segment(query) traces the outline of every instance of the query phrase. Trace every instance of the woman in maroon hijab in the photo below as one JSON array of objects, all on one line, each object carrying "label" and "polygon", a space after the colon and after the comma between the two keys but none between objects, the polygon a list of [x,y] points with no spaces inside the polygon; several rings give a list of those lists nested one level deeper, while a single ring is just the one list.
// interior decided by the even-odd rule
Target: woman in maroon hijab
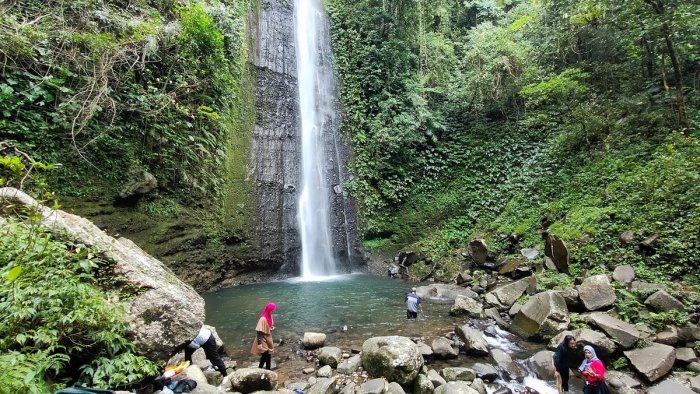
[{"label": "woman in maroon hijab", "polygon": [[259,369],[264,367],[269,370],[271,369],[271,355],[274,349],[274,346],[271,332],[274,328],[274,323],[272,315],[277,306],[273,303],[268,303],[261,314],[256,327],[256,336],[253,341],[251,352],[251,354],[260,355]]}]

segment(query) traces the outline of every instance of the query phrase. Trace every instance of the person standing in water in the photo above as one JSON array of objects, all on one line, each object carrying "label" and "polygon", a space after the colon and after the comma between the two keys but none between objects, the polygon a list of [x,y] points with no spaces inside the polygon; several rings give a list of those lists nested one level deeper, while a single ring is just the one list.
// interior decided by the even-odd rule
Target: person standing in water
[{"label": "person standing in water", "polygon": [[419,308],[422,314],[421,298],[416,294],[417,289],[413,286],[411,293],[405,294],[405,299],[407,307],[407,319],[417,319],[418,315]]},{"label": "person standing in water", "polygon": [[554,371],[557,382],[557,389],[560,394],[568,394],[569,390],[569,381],[570,367],[573,361],[575,361],[577,348],[577,342],[573,335],[566,335],[563,340],[558,346],[553,355],[553,363]]},{"label": "person standing in water", "polygon": [[256,328],[256,336],[253,341],[251,353],[260,356],[259,369],[264,367],[269,370],[271,369],[271,356],[274,350],[274,346],[271,333],[274,328],[274,323],[272,315],[277,306],[273,303],[268,303],[259,318]]}]

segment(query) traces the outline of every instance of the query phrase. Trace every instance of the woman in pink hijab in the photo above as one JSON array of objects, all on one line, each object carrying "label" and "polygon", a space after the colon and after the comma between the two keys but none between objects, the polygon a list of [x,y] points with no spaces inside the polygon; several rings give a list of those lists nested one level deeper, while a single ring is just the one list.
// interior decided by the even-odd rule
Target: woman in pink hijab
[{"label": "woman in pink hijab", "polygon": [[277,306],[273,303],[268,303],[261,314],[256,327],[256,336],[253,341],[251,352],[251,354],[260,355],[259,369],[264,367],[269,370],[271,369],[271,355],[274,349],[274,346],[271,332],[274,328],[274,323],[272,315]]}]

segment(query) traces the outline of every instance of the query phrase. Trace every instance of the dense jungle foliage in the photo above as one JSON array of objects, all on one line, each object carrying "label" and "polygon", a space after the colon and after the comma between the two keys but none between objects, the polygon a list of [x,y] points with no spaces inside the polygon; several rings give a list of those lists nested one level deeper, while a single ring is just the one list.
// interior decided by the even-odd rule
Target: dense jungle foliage
[{"label": "dense jungle foliage", "polygon": [[245,19],[250,3],[246,1],[107,0],[46,1],[20,0],[0,4],[0,58],[0,140],[44,163],[59,163],[62,167],[48,174],[51,190],[66,196],[91,197],[117,193],[129,177],[147,170],[159,181],[159,190],[177,204],[202,205],[201,199],[217,199],[226,192],[227,164],[234,135],[239,132],[243,96],[240,91],[247,58]]},{"label": "dense jungle foliage", "polygon": [[[247,99],[240,85],[247,83],[246,17],[251,5],[249,1],[107,0],[77,0],[73,1],[19,0],[0,3],[0,184],[26,190],[50,204],[56,196],[80,199],[113,199],[128,179],[148,170],[158,181],[160,195],[138,208],[157,219],[184,208],[206,208],[216,228],[222,228],[225,198],[236,194],[231,183],[245,170],[234,162],[246,156],[240,133],[248,119],[242,112]],[[118,278],[110,272],[111,263],[102,258],[100,252],[47,233],[30,211],[0,223],[0,392],[45,393],[63,385],[77,383],[100,387],[133,388],[159,373],[158,366],[141,355],[127,338],[128,319],[121,304],[127,294],[116,291]]]},{"label": "dense jungle foliage", "polygon": [[[700,250],[700,42],[700,3],[672,0],[596,1],[504,0],[439,0],[433,1],[325,0],[331,17],[333,43],[345,115],[343,130],[351,136],[354,151],[352,191],[360,203],[366,248],[389,253],[408,246],[446,262],[441,273],[446,280],[462,263],[454,251],[465,247],[470,238],[483,237],[496,252],[519,256],[519,247],[543,247],[542,231],[563,237],[579,270],[623,264],[664,268],[655,272],[675,277],[697,273]],[[659,237],[653,252],[644,254],[620,243],[618,236],[624,231],[633,231],[638,241],[658,233]]]}]

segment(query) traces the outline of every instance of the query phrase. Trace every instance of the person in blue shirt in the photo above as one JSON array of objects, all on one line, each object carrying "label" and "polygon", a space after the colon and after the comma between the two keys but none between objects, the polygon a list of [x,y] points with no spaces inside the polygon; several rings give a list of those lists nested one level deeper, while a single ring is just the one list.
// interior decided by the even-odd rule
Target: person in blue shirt
[{"label": "person in blue shirt", "polygon": [[417,319],[418,315],[419,308],[422,314],[421,298],[416,294],[416,289],[417,288],[413,287],[411,293],[405,294],[405,299],[407,307],[407,319]]}]

